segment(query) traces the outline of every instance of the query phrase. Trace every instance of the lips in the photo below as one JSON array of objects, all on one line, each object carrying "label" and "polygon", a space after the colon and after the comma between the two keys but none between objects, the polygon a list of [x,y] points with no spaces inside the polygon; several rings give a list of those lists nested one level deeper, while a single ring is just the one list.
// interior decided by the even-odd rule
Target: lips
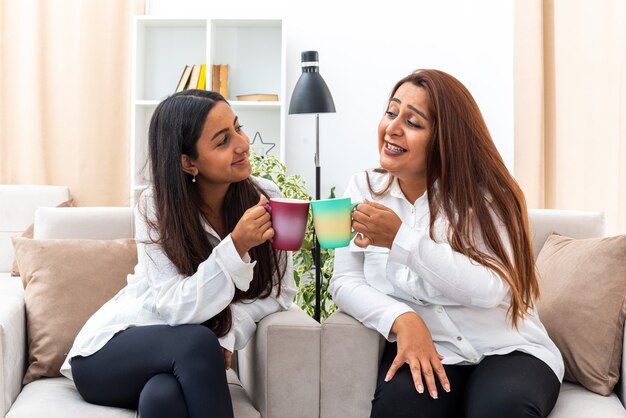
[{"label": "lips", "polygon": [[234,165],[243,166],[248,164],[248,160],[247,158],[243,158],[239,160],[232,163],[232,165]]},{"label": "lips", "polygon": [[407,150],[403,148],[391,143],[387,141],[385,141],[385,150],[393,154],[401,154],[407,151]]}]

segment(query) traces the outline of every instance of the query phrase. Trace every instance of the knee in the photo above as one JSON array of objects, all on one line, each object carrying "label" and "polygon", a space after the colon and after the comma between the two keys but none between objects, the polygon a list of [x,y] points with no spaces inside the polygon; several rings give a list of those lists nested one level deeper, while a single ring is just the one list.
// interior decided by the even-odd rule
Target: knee
[{"label": "knee", "polygon": [[208,328],[202,325],[183,325],[178,327],[178,345],[180,352],[180,357],[195,362],[201,362],[204,360],[223,360],[223,353],[218,339],[214,333]]},{"label": "knee", "polygon": [[140,394],[138,408],[140,416],[155,417],[187,417],[188,414],[182,390],[176,378],[170,374],[159,374],[152,377],[145,385]]},{"label": "knee", "polygon": [[395,417],[408,416],[405,411],[413,411],[410,416],[415,417],[421,417],[420,412],[424,410],[422,403],[426,400],[427,395],[418,393],[416,389],[410,372],[407,366],[403,366],[390,381],[381,383],[376,389],[372,403],[372,410],[371,417]]}]

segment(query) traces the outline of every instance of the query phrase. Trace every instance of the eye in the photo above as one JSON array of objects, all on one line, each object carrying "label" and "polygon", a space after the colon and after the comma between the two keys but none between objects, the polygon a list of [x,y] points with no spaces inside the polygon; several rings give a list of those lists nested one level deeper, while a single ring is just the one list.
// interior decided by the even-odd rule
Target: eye
[{"label": "eye", "polygon": [[239,125],[235,127],[235,131],[238,133],[242,132],[243,125]]},{"label": "eye", "polygon": [[407,120],[407,123],[410,127],[419,129],[424,128],[419,123],[415,123],[409,120]]},{"label": "eye", "polygon": [[225,135],[223,140],[220,141],[217,145],[217,147],[220,147],[225,145],[229,142],[229,138],[230,139],[228,135]]},{"label": "eye", "polygon": [[385,113],[387,116],[388,117],[393,119],[394,118],[398,115],[397,114],[390,110],[387,110]]}]

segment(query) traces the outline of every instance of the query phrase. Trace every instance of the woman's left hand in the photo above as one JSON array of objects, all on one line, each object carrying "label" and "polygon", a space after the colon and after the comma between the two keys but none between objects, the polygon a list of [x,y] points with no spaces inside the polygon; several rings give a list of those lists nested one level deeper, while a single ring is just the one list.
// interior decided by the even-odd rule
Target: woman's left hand
[{"label": "woman's left hand", "polygon": [[374,245],[381,247],[391,248],[393,242],[402,222],[393,210],[383,205],[366,199],[364,203],[358,205],[353,212],[353,218],[352,227],[358,233],[354,241],[357,246],[364,248],[370,245]]}]

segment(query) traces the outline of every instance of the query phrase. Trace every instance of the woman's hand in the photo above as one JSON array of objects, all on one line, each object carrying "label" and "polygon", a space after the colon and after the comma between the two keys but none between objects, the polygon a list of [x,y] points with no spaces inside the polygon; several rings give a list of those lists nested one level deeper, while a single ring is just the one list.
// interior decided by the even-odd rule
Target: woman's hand
[{"label": "woman's hand", "polygon": [[225,366],[226,369],[230,369],[231,368],[231,364],[232,352],[224,348],[222,348],[224,356]]},{"label": "woman's hand", "polygon": [[376,202],[372,202],[366,199],[364,203],[357,206],[353,212],[353,218],[352,227],[358,233],[354,241],[357,246],[364,248],[370,245],[375,245],[381,247],[391,248],[393,242],[402,222],[398,216],[389,208]]},{"label": "woman's hand", "polygon": [[391,380],[399,368],[406,363],[409,364],[410,369],[416,389],[420,393],[424,392],[423,377],[431,397],[435,399],[438,397],[435,381],[436,375],[446,392],[450,392],[450,385],[444,368],[441,363],[442,358],[435,349],[430,332],[422,319],[415,312],[408,312],[397,317],[392,326],[391,331],[397,335],[397,354],[385,377],[385,381]]},{"label": "woman's hand", "polygon": [[231,234],[231,238],[239,255],[242,256],[252,248],[263,243],[274,236],[274,231],[271,224],[270,215],[265,208],[267,200],[262,194],[259,201],[255,206],[248,209],[239,220]]}]

